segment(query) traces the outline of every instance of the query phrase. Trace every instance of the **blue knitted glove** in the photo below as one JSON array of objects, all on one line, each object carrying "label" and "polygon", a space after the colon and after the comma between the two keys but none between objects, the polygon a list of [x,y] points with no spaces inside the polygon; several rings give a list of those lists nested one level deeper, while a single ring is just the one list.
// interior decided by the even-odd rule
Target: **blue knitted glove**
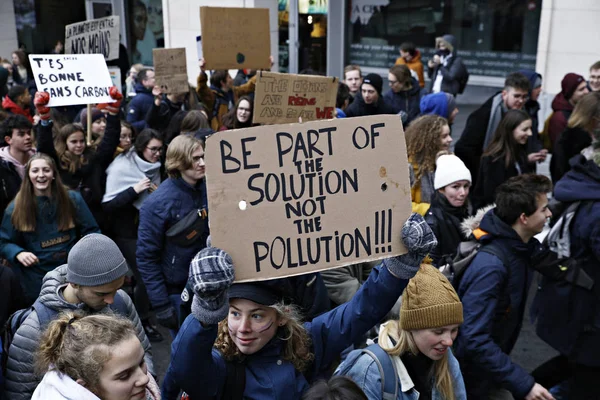
[{"label": "blue knitted glove", "polygon": [[422,216],[416,213],[412,213],[403,226],[402,231],[402,240],[408,251],[408,253],[384,260],[384,264],[392,274],[402,279],[410,279],[417,273],[424,258],[437,246],[438,242],[429,226],[425,221]]},{"label": "blue knitted glove", "polygon": [[189,278],[193,288],[194,296],[192,304],[192,313],[200,322],[208,324],[215,324],[224,319],[227,315],[229,306],[228,297],[228,289],[234,281],[234,270],[231,257],[225,252],[217,248],[209,247],[202,250],[195,256],[190,265]]}]

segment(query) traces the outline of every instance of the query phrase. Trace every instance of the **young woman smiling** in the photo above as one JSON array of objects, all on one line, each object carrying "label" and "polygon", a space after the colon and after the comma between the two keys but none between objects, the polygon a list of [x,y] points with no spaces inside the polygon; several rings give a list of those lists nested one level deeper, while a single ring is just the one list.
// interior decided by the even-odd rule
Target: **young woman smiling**
[{"label": "young woman smiling", "polygon": [[242,96],[237,102],[235,107],[222,117],[223,126],[219,129],[222,131],[224,130],[246,128],[252,126],[253,111],[253,102],[251,98],[247,96]]},{"label": "young woman smiling", "polygon": [[[378,343],[391,358],[398,376],[397,400],[423,399],[466,400],[466,391],[458,362],[452,353],[451,348],[463,319],[462,303],[449,281],[434,266],[423,264],[415,276],[410,281],[403,294],[399,320],[391,320],[382,325]],[[382,399],[382,376],[374,359],[359,349],[350,353],[345,361],[336,369],[336,374],[348,376],[354,380],[370,399]]]},{"label": "young woman smiling", "polygon": [[[86,202],[95,219],[104,231],[108,228],[107,218],[102,210],[101,202],[105,187],[105,171],[112,161],[115,152],[120,141],[120,124],[118,114],[122,95],[115,87],[111,87],[110,93],[115,102],[99,104],[97,108],[107,110],[105,133],[97,147],[87,147],[86,142],[85,131],[82,125],[76,124],[63,125],[53,141],[52,129],[53,123],[50,117],[50,110],[47,106],[50,99],[49,93],[41,92],[36,93],[34,102],[41,119],[38,134],[38,150],[52,157],[58,167],[62,180],[68,188],[79,191]],[[101,125],[98,129],[105,130]]]},{"label": "young woman smiling", "polygon": [[67,254],[80,237],[90,233],[100,233],[99,228],[84,201],[77,192],[66,190],[53,160],[47,156],[39,153],[31,157],[25,168],[25,175],[19,191],[14,200],[6,209],[0,230],[0,255],[14,266],[20,275],[20,279],[28,305],[32,304],[39,294],[43,278],[46,273],[67,262]]},{"label": "young woman smiling", "polygon": [[478,209],[494,203],[494,196],[496,188],[512,177],[527,173],[533,172],[529,163],[526,144],[528,139],[532,134],[532,119],[524,110],[509,110],[502,119],[489,145],[482,155],[479,169],[479,173],[473,193],[473,207]]}]

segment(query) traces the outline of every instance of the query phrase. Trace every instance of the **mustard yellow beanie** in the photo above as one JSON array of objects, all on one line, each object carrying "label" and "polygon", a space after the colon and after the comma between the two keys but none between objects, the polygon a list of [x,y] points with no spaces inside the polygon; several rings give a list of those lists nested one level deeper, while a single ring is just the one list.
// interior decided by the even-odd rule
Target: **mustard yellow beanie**
[{"label": "mustard yellow beanie", "polygon": [[431,265],[422,264],[418,272],[409,282],[403,293],[400,314],[400,327],[404,330],[410,330],[427,329],[463,323],[463,309],[462,304],[456,292],[451,284],[439,270]]}]

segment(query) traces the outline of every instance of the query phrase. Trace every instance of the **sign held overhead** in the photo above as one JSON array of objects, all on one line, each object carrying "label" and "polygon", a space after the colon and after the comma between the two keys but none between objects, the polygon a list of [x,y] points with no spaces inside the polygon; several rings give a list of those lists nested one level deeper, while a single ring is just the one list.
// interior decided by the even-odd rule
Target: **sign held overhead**
[{"label": "sign held overhead", "polygon": [[153,59],[156,84],[161,87],[163,93],[183,93],[189,90],[187,73],[186,54],[185,48],[175,48],[173,49],[153,49]]},{"label": "sign held overhead", "polygon": [[256,127],[215,134],[207,140],[206,163],[209,207],[211,211],[211,235],[213,245],[223,249],[231,255],[235,266],[236,281],[264,280],[306,273],[399,255],[406,251],[401,241],[401,227],[411,212],[411,198],[405,142],[400,117],[383,115],[293,124]]},{"label": "sign held overhead", "polygon": [[99,54],[64,55],[28,55],[38,91],[45,91],[50,93],[49,107],[83,104],[106,103],[114,102],[109,93],[109,89],[113,86],[103,55]]},{"label": "sign held overhead", "polygon": [[70,24],[65,27],[65,54],[102,54],[107,61],[119,58],[119,39],[120,25],[118,16],[113,16]]},{"label": "sign held overhead", "polygon": [[230,8],[200,7],[202,49],[207,69],[270,69],[270,43],[269,10],[260,8]]},{"label": "sign held overhead", "polygon": [[253,118],[253,123],[267,124],[282,123],[296,123],[300,117],[303,122],[324,119],[331,119],[335,117],[335,110],[338,85],[338,78],[308,75],[285,74],[262,71],[258,74],[256,85]]}]

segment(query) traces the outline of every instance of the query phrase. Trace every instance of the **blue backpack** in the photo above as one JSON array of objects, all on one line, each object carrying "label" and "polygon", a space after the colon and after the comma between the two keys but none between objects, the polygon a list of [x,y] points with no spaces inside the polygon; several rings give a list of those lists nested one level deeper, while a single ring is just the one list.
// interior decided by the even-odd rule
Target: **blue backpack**
[{"label": "blue backpack", "polygon": [[[50,322],[60,313],[56,310],[48,307],[41,302],[39,297],[31,307],[19,310],[15,312],[10,316],[3,329],[0,339],[2,346],[0,351],[1,355],[1,369],[0,376],[5,376],[9,350],[15,335],[18,329],[31,313],[34,309],[37,314],[41,330],[43,331]],[[125,301],[121,295],[117,292],[114,297],[114,303],[108,306],[114,313],[127,317],[129,310]]]},{"label": "blue backpack", "polygon": [[[372,358],[377,365],[381,379],[382,399],[385,400],[396,400],[398,395],[398,374],[395,366],[390,356],[378,343],[374,343],[361,350],[361,354],[366,354]],[[351,365],[346,365],[343,369],[336,373],[336,375],[344,375],[352,368],[353,364]],[[355,361],[359,358],[358,356]]]}]

